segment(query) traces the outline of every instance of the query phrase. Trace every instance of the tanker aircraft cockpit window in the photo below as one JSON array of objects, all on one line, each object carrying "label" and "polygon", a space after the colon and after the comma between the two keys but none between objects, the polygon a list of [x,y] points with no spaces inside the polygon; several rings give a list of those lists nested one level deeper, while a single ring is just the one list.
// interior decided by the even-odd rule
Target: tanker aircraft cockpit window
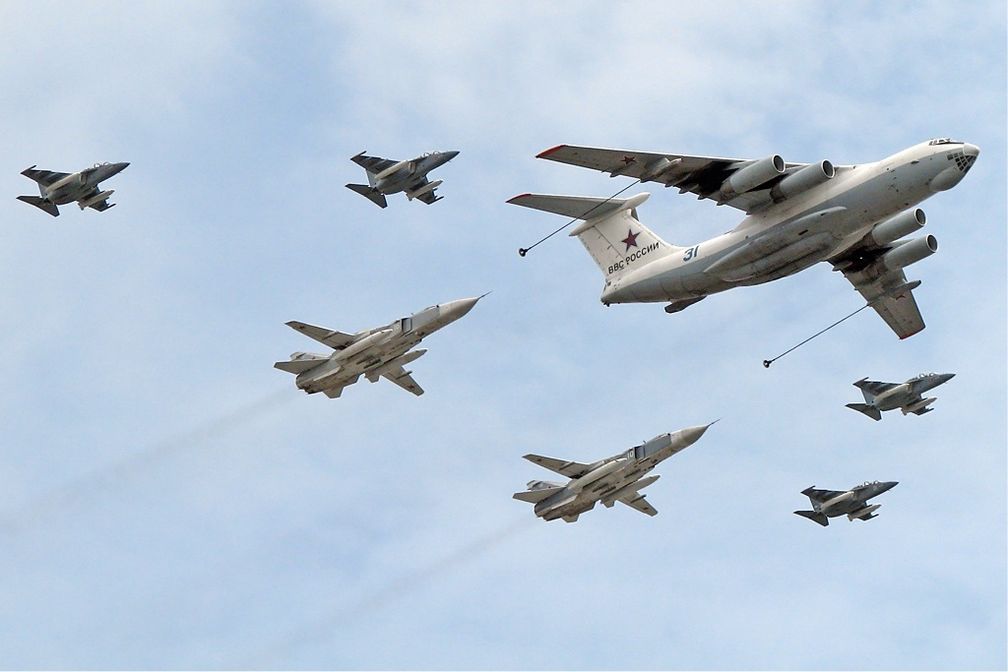
[{"label": "tanker aircraft cockpit window", "polygon": [[939,138],[931,140],[928,144],[934,146],[934,145],[957,144],[963,144],[962,141],[953,140],[950,138]]}]

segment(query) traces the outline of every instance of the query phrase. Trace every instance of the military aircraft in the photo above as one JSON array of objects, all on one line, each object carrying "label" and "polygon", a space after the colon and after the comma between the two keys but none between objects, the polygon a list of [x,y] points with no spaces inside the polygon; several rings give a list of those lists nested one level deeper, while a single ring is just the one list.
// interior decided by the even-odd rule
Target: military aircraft
[{"label": "military aircraft", "polygon": [[115,190],[99,191],[99,183],[117,174],[130,165],[127,161],[119,163],[97,163],[93,166],[75,173],[67,173],[36,169],[34,165],[20,173],[38,183],[40,196],[21,195],[17,199],[35,206],[54,216],[59,216],[58,205],[65,205],[76,201],[82,211],[89,207],[98,211],[104,211],[116,205],[108,203],[107,199],[113,194]]},{"label": "military aircraft", "polygon": [[561,145],[540,153],[537,157],[663,184],[745,212],[746,216],[735,229],[707,241],[686,247],[671,245],[640,223],[635,209],[650,196],[646,192],[624,200],[532,194],[518,195],[507,202],[582,220],[569,234],[579,238],[606,277],[601,303],[669,302],[664,311],[675,313],[715,293],[739,286],[760,284],[788,276],[824,260],[840,271],[900,338],[910,337],[925,326],[912,292],[921,281],[908,282],[903,269],[937,251],[937,241],[932,234],[906,241],[904,237],[925,225],[925,213],[914,206],[930,196],[956,186],[980,155],[978,146],[945,138],[917,144],[875,163],[839,166],[824,160],[813,164],[787,163],[777,154],[756,161]]},{"label": "military aircraft", "polygon": [[446,163],[458,155],[458,151],[437,152],[433,151],[411,160],[396,161],[366,155],[362,152],[350,159],[365,169],[369,184],[347,184],[346,187],[366,197],[381,208],[387,207],[386,195],[404,192],[409,200],[417,199],[427,204],[431,204],[443,198],[435,195],[435,189],[442,184],[442,179],[431,182],[427,179],[427,174],[434,169]]},{"label": "military aircraft", "polygon": [[922,394],[950,380],[955,374],[923,373],[902,383],[892,383],[868,380],[866,377],[852,384],[861,390],[866,403],[848,403],[846,407],[856,410],[877,421],[881,420],[881,412],[900,408],[904,416],[910,413],[922,415],[933,410],[927,406],[935,401],[937,397],[922,398]]},{"label": "military aircraft", "polygon": [[432,306],[383,326],[351,334],[341,332],[296,321],[287,322],[286,325],[335,350],[329,355],[300,352],[293,353],[288,361],[276,362],[273,367],[296,375],[296,386],[309,394],[322,392],[330,398],[338,398],[345,387],[354,384],[362,374],[372,383],[383,377],[417,396],[425,392],[403,367],[426,353],[426,349],[412,350],[422,339],[467,314],[482,296],[473,298],[461,299]]},{"label": "military aircraft", "polygon": [[881,505],[868,505],[867,501],[893,488],[898,482],[884,482],[874,481],[864,483],[847,491],[837,491],[818,489],[812,486],[802,491],[811,501],[813,510],[809,511],[805,510],[793,511],[798,515],[809,519],[823,526],[828,526],[828,518],[846,514],[849,520],[868,520],[878,516],[874,513]]},{"label": "military aircraft", "polygon": [[524,458],[570,479],[567,484],[536,480],[530,481],[526,491],[515,493],[512,498],[535,504],[534,514],[548,521],[560,518],[567,522],[575,522],[581,514],[594,508],[596,502],[600,501],[609,509],[618,501],[649,516],[658,514],[639,491],[658,480],[658,475],[644,477],[655,465],[696,442],[711,425],[689,427],[670,434],[663,434],[619,454],[588,464],[530,454],[526,454]]}]

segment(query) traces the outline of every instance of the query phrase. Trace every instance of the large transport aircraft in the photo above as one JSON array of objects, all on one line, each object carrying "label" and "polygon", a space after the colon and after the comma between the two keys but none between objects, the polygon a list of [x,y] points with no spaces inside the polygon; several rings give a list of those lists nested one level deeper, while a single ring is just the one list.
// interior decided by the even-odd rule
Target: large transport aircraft
[{"label": "large transport aircraft", "polygon": [[827,160],[812,164],[787,163],[777,154],[756,161],[561,145],[540,153],[541,158],[658,183],[743,211],[747,215],[735,229],[699,244],[683,247],[666,242],[638,221],[636,208],[650,196],[645,192],[624,200],[535,194],[518,195],[507,202],[583,220],[569,234],[580,239],[606,278],[601,303],[667,302],[666,312],[675,313],[715,293],[740,286],[761,284],[787,276],[824,261],[840,271],[901,339],[920,332],[925,326],[912,292],[921,281],[908,282],[903,268],[936,252],[938,245],[933,235],[904,239],[925,224],[925,214],[916,205],[938,192],[952,188],[965,176],[979,155],[979,147],[944,137],[915,145],[877,162],[837,167]]}]

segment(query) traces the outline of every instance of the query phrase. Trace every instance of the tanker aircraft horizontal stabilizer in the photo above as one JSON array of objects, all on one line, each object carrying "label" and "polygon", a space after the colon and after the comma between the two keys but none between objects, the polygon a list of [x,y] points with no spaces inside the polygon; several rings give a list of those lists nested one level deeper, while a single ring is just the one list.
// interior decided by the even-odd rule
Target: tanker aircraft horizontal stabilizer
[{"label": "tanker aircraft horizontal stabilizer", "polygon": [[365,169],[368,179],[368,185],[358,184],[346,184],[348,188],[364,196],[382,208],[387,207],[386,196],[403,191],[409,200],[416,199],[430,205],[443,198],[435,195],[435,189],[442,184],[442,179],[432,182],[427,179],[427,174],[457,156],[457,151],[440,152],[434,151],[410,160],[397,161],[366,155],[362,152],[350,159]]},{"label": "tanker aircraft horizontal stabilizer", "polygon": [[902,383],[892,383],[862,379],[852,384],[861,389],[865,403],[848,403],[847,407],[860,412],[877,421],[881,420],[881,412],[900,408],[904,416],[910,413],[921,415],[934,410],[928,406],[938,399],[934,397],[924,398],[923,393],[943,384],[955,376],[955,373],[923,373]]},{"label": "tanker aircraft horizontal stabilizer", "polygon": [[625,200],[527,194],[511,198],[510,203],[584,220],[569,233],[580,239],[606,278],[601,303],[669,302],[664,310],[674,314],[709,295],[739,286],[760,284],[789,276],[824,260],[840,271],[900,338],[911,336],[925,327],[912,292],[921,282],[908,282],[902,269],[936,252],[937,240],[929,234],[912,240],[903,238],[925,225],[925,214],[914,206],[934,194],[954,187],[972,166],[980,152],[977,146],[944,138],[915,145],[878,162],[838,167],[826,160],[812,164],[787,163],[777,154],[759,160],[707,157],[561,145],[540,153],[540,158],[654,182],[744,211],[746,216],[734,230],[696,245],[680,246],[667,243],[641,223],[635,210],[648,196],[647,192]]},{"label": "tanker aircraft horizontal stabilizer", "polygon": [[417,396],[425,393],[404,367],[426,353],[425,349],[411,350],[425,337],[467,314],[483,296],[457,300],[435,305],[383,326],[350,334],[291,320],[287,325],[335,351],[329,355],[300,352],[293,353],[287,361],[276,362],[273,367],[296,375],[296,386],[309,394],[321,392],[331,398],[339,397],[345,387],[356,383],[362,374],[372,383],[383,377]]},{"label": "tanker aircraft horizontal stabilizer", "polygon": [[847,491],[837,491],[817,489],[813,485],[801,492],[810,499],[813,509],[793,512],[823,526],[828,526],[828,518],[841,516],[846,514],[849,520],[868,520],[878,516],[874,513],[881,505],[869,505],[867,501],[893,488],[898,482],[884,482],[875,481],[864,483]]},{"label": "tanker aircraft horizontal stabilizer", "polygon": [[588,464],[530,454],[523,456],[528,460],[568,478],[567,484],[536,480],[528,482],[526,491],[515,493],[512,498],[534,504],[534,514],[546,520],[561,518],[567,522],[575,522],[581,513],[592,509],[599,500],[609,509],[618,501],[650,517],[658,514],[639,491],[658,480],[658,475],[646,476],[657,464],[696,442],[711,425],[686,428],[670,434],[663,434],[619,454]]},{"label": "tanker aircraft horizontal stabilizer", "polygon": [[58,206],[76,201],[81,209],[90,208],[99,211],[104,211],[114,206],[108,202],[108,198],[113,194],[114,190],[100,191],[98,184],[125,169],[130,163],[98,163],[91,167],[75,173],[67,173],[36,169],[33,165],[20,173],[35,181],[40,191],[40,196],[23,195],[16,198],[43,210],[53,216],[59,216]]}]

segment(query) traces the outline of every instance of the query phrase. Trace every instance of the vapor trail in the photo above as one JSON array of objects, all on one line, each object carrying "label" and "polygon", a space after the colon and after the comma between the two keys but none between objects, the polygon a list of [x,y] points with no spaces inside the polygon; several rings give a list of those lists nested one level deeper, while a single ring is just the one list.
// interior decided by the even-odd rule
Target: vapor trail
[{"label": "vapor trail", "polygon": [[444,556],[417,568],[391,581],[386,585],[355,601],[347,603],[319,622],[307,626],[291,634],[285,639],[259,654],[256,658],[238,665],[239,668],[254,669],[272,668],[274,661],[283,661],[293,652],[310,643],[323,641],[339,627],[356,621],[368,614],[383,608],[413,592],[421,590],[447,572],[484,555],[510,538],[540,522],[536,518],[524,516],[492,532],[477,538]]},{"label": "vapor trail", "polygon": [[98,489],[129,478],[170,455],[186,447],[192,447],[222,436],[249,423],[296,397],[288,387],[282,389],[238,407],[217,417],[209,419],[190,429],[150,445],[116,462],[74,479],[30,501],[19,509],[0,515],[0,528],[10,532],[16,532],[26,528],[49,515],[57,513],[75,504],[79,504]]}]

